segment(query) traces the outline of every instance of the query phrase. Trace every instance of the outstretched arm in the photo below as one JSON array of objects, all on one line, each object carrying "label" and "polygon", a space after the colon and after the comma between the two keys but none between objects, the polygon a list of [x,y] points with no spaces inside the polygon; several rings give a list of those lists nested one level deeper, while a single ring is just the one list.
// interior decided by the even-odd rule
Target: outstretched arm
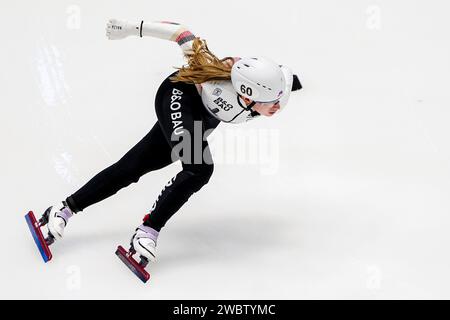
[{"label": "outstretched arm", "polygon": [[114,19],[110,19],[106,28],[106,36],[111,40],[116,40],[123,39],[129,36],[134,36],[143,37],[147,36],[177,42],[185,55],[188,55],[192,53],[192,44],[195,37],[193,33],[189,31],[186,27],[177,23],[164,21],[160,22],[147,22],[141,21],[136,23]]}]

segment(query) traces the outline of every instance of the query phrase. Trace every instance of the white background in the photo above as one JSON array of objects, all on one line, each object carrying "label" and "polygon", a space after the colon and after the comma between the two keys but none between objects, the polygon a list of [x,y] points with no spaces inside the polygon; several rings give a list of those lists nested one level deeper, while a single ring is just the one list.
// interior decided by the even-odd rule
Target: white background
[{"label": "white background", "polygon": [[[0,55],[1,156],[0,161],[2,210],[0,298],[250,299],[355,298],[450,298],[449,251],[450,204],[449,87],[450,56],[448,6],[446,1],[393,0],[227,1],[97,1],[77,0],[0,1],[1,48]],[[270,144],[276,170],[264,173],[262,164],[219,163],[209,184],[192,198],[162,230],[158,248],[159,262],[149,268],[153,278],[145,286],[113,255],[117,245],[126,243],[164,185],[179,169],[178,164],[150,174],[115,196],[89,208],[71,220],[64,240],[51,247],[55,259],[44,265],[22,217],[31,209],[38,213],[73,193],[95,174],[118,159],[149,131],[155,120],[153,100],[160,82],[184,61],[176,44],[153,38],[108,41],[103,33],[108,18],[135,20],[168,20],[186,24],[195,34],[208,40],[209,48],[220,57],[265,55],[291,67],[303,82],[304,91],[293,95],[287,109],[276,118],[259,120],[241,126],[221,125],[216,134],[244,130],[268,130],[280,139]],[[225,154],[240,154],[230,148]]]}]

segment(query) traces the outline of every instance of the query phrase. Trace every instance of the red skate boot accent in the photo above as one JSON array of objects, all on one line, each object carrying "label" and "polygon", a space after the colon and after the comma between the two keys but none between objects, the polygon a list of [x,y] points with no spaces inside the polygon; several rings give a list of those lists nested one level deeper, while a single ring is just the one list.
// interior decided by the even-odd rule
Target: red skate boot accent
[{"label": "red skate boot accent", "polygon": [[44,237],[40,228],[44,226],[48,223],[48,211],[45,212],[42,218],[38,222],[35,217],[33,212],[31,210],[25,217],[27,223],[34,240],[40,252],[44,262],[48,262],[52,259],[52,255],[49,246],[54,242],[54,238],[50,236],[46,239]]},{"label": "red skate boot accent", "polygon": [[148,261],[145,257],[141,257],[141,262],[139,263],[132,257],[136,252],[132,247],[128,253],[122,246],[118,246],[117,251],[116,249],[116,254],[123,263],[142,281],[145,283],[150,279],[150,275],[145,269],[148,263]]}]

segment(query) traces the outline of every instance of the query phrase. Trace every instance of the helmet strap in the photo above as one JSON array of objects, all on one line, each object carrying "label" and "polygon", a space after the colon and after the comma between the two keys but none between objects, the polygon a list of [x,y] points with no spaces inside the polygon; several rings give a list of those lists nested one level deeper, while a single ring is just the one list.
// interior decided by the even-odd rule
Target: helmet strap
[{"label": "helmet strap", "polygon": [[250,111],[251,110],[254,105],[255,107],[256,102],[254,101],[253,101],[249,104],[251,105],[245,106],[241,103],[241,100],[239,94],[237,96],[237,101],[240,106],[247,111]]}]

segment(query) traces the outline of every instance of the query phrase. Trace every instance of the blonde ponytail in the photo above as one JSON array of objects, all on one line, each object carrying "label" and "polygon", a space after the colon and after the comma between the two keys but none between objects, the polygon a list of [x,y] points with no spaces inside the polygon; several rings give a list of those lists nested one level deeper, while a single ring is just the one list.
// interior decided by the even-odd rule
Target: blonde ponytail
[{"label": "blonde ponytail", "polygon": [[[227,57],[223,59],[217,58],[208,48],[206,41],[196,37],[193,42],[193,52],[185,56],[188,61],[187,65],[177,69],[179,70],[176,76],[171,77],[170,80],[174,82],[183,82],[191,84],[200,84],[212,80],[231,80],[231,67],[234,61],[232,57]],[[231,59],[230,63],[225,62]]]}]

